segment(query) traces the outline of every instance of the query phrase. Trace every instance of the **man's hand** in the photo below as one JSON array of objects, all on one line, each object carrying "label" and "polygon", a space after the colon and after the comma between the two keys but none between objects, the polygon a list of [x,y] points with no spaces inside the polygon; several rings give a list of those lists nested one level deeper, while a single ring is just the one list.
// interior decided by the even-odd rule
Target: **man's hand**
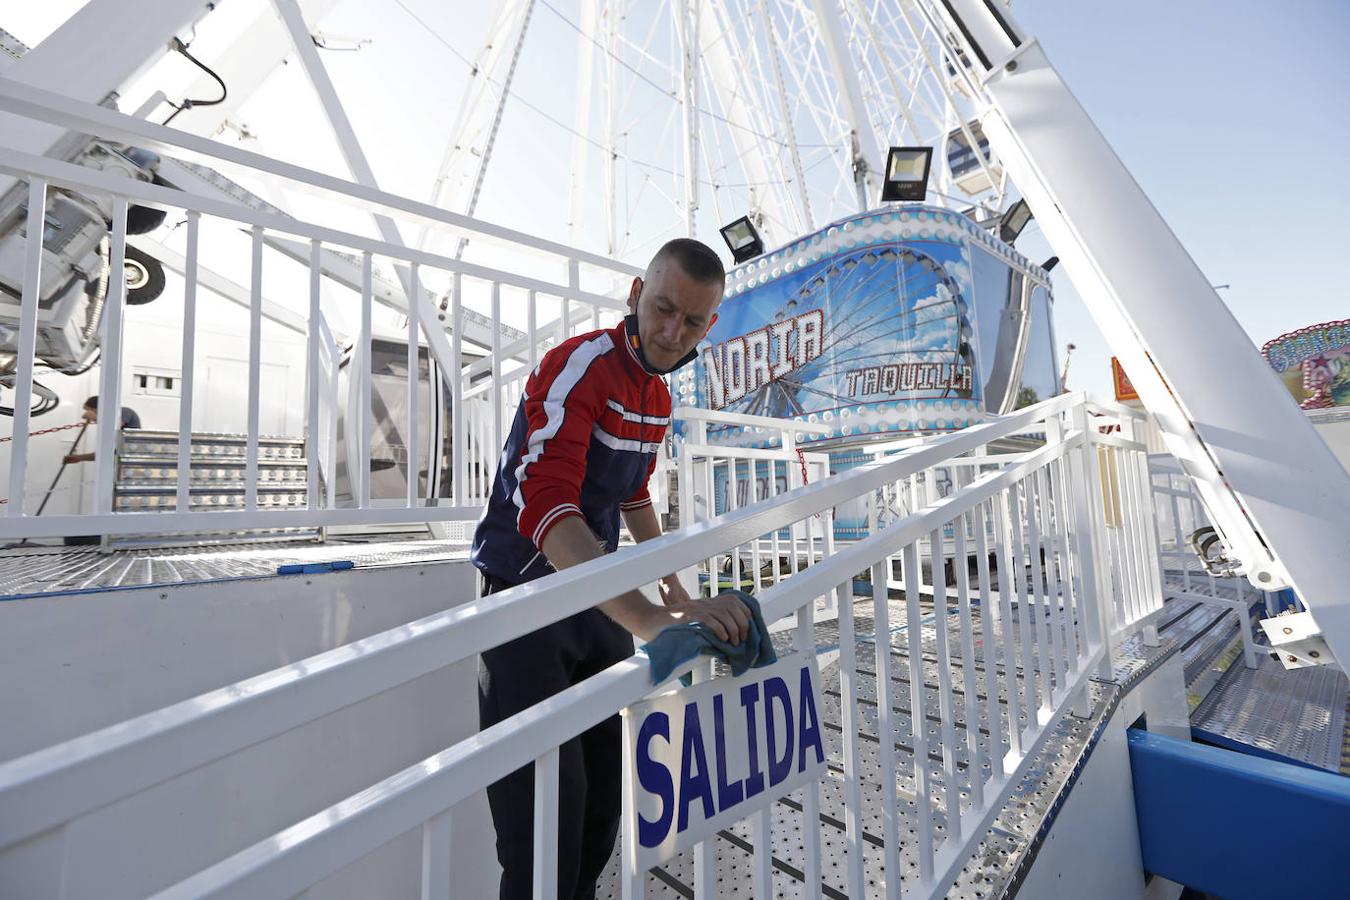
[{"label": "man's hand", "polygon": [[663,603],[668,607],[678,607],[690,602],[690,597],[676,575],[666,575],[660,580],[659,589]]},{"label": "man's hand", "polygon": [[721,640],[736,646],[747,638],[751,617],[750,610],[740,598],[731,594],[722,594],[712,598],[691,599],[676,610],[670,612],[676,620],[675,625],[690,621],[702,622]]},{"label": "man's hand", "polygon": [[[638,591],[630,591],[599,604],[599,608],[618,624],[644,641],[649,641],[664,628],[692,621],[703,622],[719,639],[735,645],[746,638],[751,617],[748,607],[735,595],[726,594],[711,598],[687,599],[678,605],[656,606]],[[557,570],[569,568],[602,555],[592,532],[580,516],[569,516],[556,523],[546,534],[541,549]]]},{"label": "man's hand", "polygon": [[74,453],[63,456],[63,463],[70,464],[91,461],[95,458],[93,453]]}]

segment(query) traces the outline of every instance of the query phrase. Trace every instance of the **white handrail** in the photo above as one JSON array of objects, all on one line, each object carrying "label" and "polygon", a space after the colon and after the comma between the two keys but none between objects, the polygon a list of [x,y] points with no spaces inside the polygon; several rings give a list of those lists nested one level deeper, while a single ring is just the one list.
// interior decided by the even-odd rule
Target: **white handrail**
[{"label": "white handrail", "polygon": [[[434,227],[520,245],[629,275],[643,275],[642,269],[589,252],[454,212],[278,160],[232,145],[216,142],[6,78],[0,77],[0,110],[147,149],[158,149],[187,159],[208,163],[224,163],[232,167],[267,172],[285,179],[289,185],[360,206],[363,211],[400,216]],[[21,177],[26,173],[0,168],[7,173]],[[6,150],[17,158],[28,155]]]},{"label": "white handrail", "polygon": [[[368,209],[372,206],[511,243],[520,248],[563,256],[568,265],[556,280],[500,270],[291,217],[269,208],[256,209],[227,198],[199,195],[0,146],[0,171],[28,181],[33,196],[46,196],[49,186],[110,200],[113,213],[108,302],[105,308],[104,359],[99,398],[111,408],[120,406],[123,391],[116,372],[123,352],[122,255],[126,247],[125,216],[130,205],[187,212],[189,222],[185,292],[187,315],[195,321],[201,272],[195,264],[203,215],[238,224],[251,231],[250,289],[240,289],[248,309],[246,474],[242,482],[242,508],[193,508],[186,467],[179,467],[175,505],[153,512],[124,510],[115,499],[114,429],[101,434],[95,466],[97,503],[94,515],[27,516],[21,502],[15,502],[0,520],[0,540],[94,533],[115,536],[149,532],[232,531],[337,525],[417,523],[476,519],[488,487],[482,471],[496,456],[488,435],[470,421],[470,441],[458,432],[451,444],[454,503],[419,498],[415,490],[401,489],[402,508],[370,497],[369,440],[371,435],[369,358],[373,257],[390,260],[398,269],[448,272],[454,282],[453,313],[456,323],[468,312],[459,301],[459,278],[468,277],[487,284],[496,299],[503,285],[527,291],[532,305],[546,299],[578,304],[577,313],[598,322],[600,311],[622,312],[622,301],[581,288],[580,263],[623,276],[638,271],[623,263],[471,219],[254,154],[0,79],[0,109],[65,124],[101,138],[133,140],[140,146],[190,150],[192,155],[282,177]],[[269,233],[290,235],[310,243],[310,319],[317,313],[320,253],[331,246],[353,251],[361,259],[360,321],[349,415],[356,416],[345,432],[355,449],[348,455],[355,509],[337,508],[332,466],[328,467],[327,491],[318,490],[319,466],[307,465],[305,495],[282,506],[263,494],[255,476],[260,410],[260,374],[263,246]],[[501,333],[493,330],[493,354],[483,361],[496,377],[469,393],[461,384],[462,343],[457,328],[447,344],[429,300],[414,291],[408,317],[416,322],[410,333],[424,338],[455,400],[452,424],[457,432],[464,426],[464,397],[485,392],[494,436],[518,397],[523,368],[501,377]],[[336,362],[321,382],[312,346],[307,357],[304,431],[316,438],[325,431],[332,457],[339,418]],[[7,480],[24,485],[29,470],[26,438],[16,438]],[[24,279],[37,284],[39,266],[48,264],[30,251]],[[34,351],[29,341],[21,346],[20,373],[32,368]],[[480,458],[471,487],[465,461],[471,452]],[[194,384],[190,353],[185,359],[184,383]],[[307,343],[315,345],[321,338],[306,324]],[[192,411],[190,398],[179,404],[180,411]]]},{"label": "white handrail", "polygon": [[[975,426],[905,452],[885,462],[863,467],[624,550],[622,556],[602,558],[416,621],[275,670],[4,763],[0,763],[0,808],[16,812],[0,818],[0,847],[7,846],[57,824],[408,681],[648,584],[651,572],[677,570],[824,510],[1018,430],[1029,422],[1067,411],[1080,397],[1064,394],[1001,420]],[[338,509],[350,523],[361,521],[368,511]],[[154,763],[135,762],[145,753]],[[212,516],[237,517],[244,515],[221,512]],[[417,510],[392,510],[411,515]]]},{"label": "white handrail", "polygon": [[[845,500],[872,493],[1044,420],[1049,443],[1005,465],[978,472],[952,493],[889,523],[877,522],[871,534],[836,552],[825,529],[821,558],[758,593],[768,622],[797,611],[808,624],[817,598],[836,597],[843,664],[853,656],[852,576],[869,568],[883,599],[891,557],[904,553],[907,581],[918,581],[918,542],[927,541],[935,572],[942,568],[944,528],[973,529],[983,597],[993,594],[983,545],[991,525],[999,562],[999,606],[981,613],[986,643],[998,628],[1011,641],[1009,603],[1035,608],[1036,627],[1018,636],[1028,677],[1006,687],[1010,753],[990,760],[981,746],[972,771],[991,773],[963,811],[949,793],[949,828],[942,842],[920,842],[925,878],[909,892],[938,893],[954,880],[970,847],[992,820],[1055,721],[1069,706],[1085,702],[1084,685],[1122,629],[1136,627],[1156,610],[1139,562],[1145,557],[1143,531],[1121,518],[1119,538],[1086,540],[1086,532],[1112,531],[1113,511],[1080,499],[1098,479],[1097,464],[1110,464],[1134,515],[1148,505],[1131,473],[1142,453],[1099,445],[1091,431],[1065,429],[1059,418],[1070,411],[1082,418],[1082,397],[1065,396],[758,503],[625,551],[453,609],[0,765],[0,851],[131,795],[580,611],[647,582],[654,571],[681,567],[802,522]],[[294,893],[420,823],[439,823],[454,803],[521,765],[550,758],[553,748],[651,690],[640,660],[631,660],[421,762],[183,881],[163,896],[241,896]],[[1098,569],[1122,568],[1130,577],[1101,591],[1094,590],[1084,553],[1110,552],[1116,559],[1096,562]],[[951,748],[954,706],[943,700],[945,780],[951,786],[956,776]],[[972,639],[969,585],[957,580],[963,642]],[[846,801],[857,804],[858,757],[845,756]],[[907,583],[911,634],[917,634],[919,589]],[[1029,589],[1013,572],[1039,571],[1042,546],[1046,568]],[[951,686],[946,646],[939,643],[940,680]],[[844,724],[859,721],[849,679]],[[1015,709],[1022,701],[1040,712],[1022,724]],[[1069,461],[1088,467],[1068,485]],[[912,714],[923,720],[921,693]]]},{"label": "white handrail", "polygon": [[[644,660],[635,656],[390,777],[250,847],[157,895],[161,898],[256,896],[260,893],[292,895],[423,822],[432,819],[479,789],[539,757],[541,748],[557,746],[646,695],[652,689]],[[761,595],[763,615],[768,623],[793,613],[880,559],[884,559],[971,512],[1025,478],[1086,445],[1080,431],[1030,454],[1019,464],[983,475],[959,492],[878,531]],[[979,838],[1018,784],[1017,766],[1039,750],[1068,706],[1071,693],[1106,651],[1099,638],[1074,657],[1079,680],[1071,685],[1062,678],[1040,705],[1051,712],[1032,729],[1029,742],[1003,760],[1010,772],[964,815],[949,822],[954,832]],[[940,895],[955,881],[969,846],[949,839],[932,857],[930,874],[919,887],[924,895]],[[665,556],[677,544],[699,544],[713,535],[742,532],[750,521],[764,522],[764,509],[753,507],[730,516],[725,524],[696,527],[694,534],[668,538]],[[544,579],[554,584],[539,593],[566,595],[563,578],[584,569],[592,586],[608,566],[601,560]],[[776,506],[788,516],[814,505],[798,503],[810,488]],[[879,468],[851,476],[855,488],[883,470]],[[814,490],[817,499],[832,492],[824,484]],[[623,568],[641,568],[631,556]],[[695,663],[683,665],[675,674],[689,671]]]}]

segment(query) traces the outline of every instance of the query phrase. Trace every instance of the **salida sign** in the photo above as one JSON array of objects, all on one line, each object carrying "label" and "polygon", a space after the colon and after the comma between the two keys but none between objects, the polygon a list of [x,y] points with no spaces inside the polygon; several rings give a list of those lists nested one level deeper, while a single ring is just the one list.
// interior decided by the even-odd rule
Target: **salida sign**
[{"label": "salida sign", "polygon": [[669,859],[735,821],[761,809],[825,772],[825,758],[820,716],[819,674],[814,659],[793,655],[739,677],[716,679],[635,704],[623,711],[625,765],[623,782],[626,830],[624,845],[630,871],[642,871]]}]

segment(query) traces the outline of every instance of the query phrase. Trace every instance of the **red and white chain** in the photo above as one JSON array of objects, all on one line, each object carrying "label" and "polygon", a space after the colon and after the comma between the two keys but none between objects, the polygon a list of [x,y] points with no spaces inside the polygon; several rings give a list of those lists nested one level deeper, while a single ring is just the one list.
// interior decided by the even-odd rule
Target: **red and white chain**
[{"label": "red and white chain", "polygon": [[[32,437],[71,429],[80,427],[86,423],[81,422],[77,422],[69,424],[47,428],[29,432],[28,437]],[[13,440],[13,436],[0,437],[0,443],[8,442]]]},{"label": "red and white chain", "polygon": [[[45,434],[58,432],[80,427],[87,423],[81,422],[74,423],[37,430],[28,433],[28,437],[39,436]],[[9,442],[13,440],[13,436],[0,437],[0,443]],[[0,498],[0,505],[4,505],[9,503],[8,498]]]}]

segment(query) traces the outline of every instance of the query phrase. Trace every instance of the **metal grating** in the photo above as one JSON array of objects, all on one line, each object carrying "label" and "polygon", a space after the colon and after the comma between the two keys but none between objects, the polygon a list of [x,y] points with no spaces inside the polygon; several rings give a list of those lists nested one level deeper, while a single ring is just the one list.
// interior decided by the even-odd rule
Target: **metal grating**
[{"label": "metal grating", "polygon": [[1346,721],[1347,674],[1327,666],[1289,670],[1267,656],[1260,656],[1256,670],[1239,665],[1231,666],[1214,690],[1199,705],[1192,717],[1193,727],[1234,742],[1318,768],[1339,773]]},{"label": "metal grating", "polygon": [[[947,896],[975,900],[1014,894],[1101,728],[1123,692],[1181,645],[1169,636],[1159,647],[1145,648],[1137,639],[1124,641],[1116,652],[1119,683],[1089,682],[1094,714],[1087,719],[1064,716],[959,876]],[[886,787],[881,783],[874,642],[870,600],[855,601],[862,838],[867,897],[881,895],[885,882],[880,799]],[[830,771],[819,786],[821,806],[822,897],[847,898],[844,872],[847,850],[844,827],[843,754],[836,620],[816,624],[814,644],[822,665],[822,716]],[[899,800],[899,832],[906,833],[914,819],[914,769],[909,701],[909,638],[903,625],[891,629],[893,728],[890,738],[898,751],[894,790]],[[925,725],[928,735],[935,839],[940,847],[945,835],[945,792],[935,647],[936,629],[943,622],[955,637],[960,621],[952,611],[941,617],[927,604],[919,644],[925,676]],[[771,807],[773,898],[817,897],[803,882],[802,804],[798,791]],[[709,846],[716,859],[714,879],[718,897],[752,897],[753,887],[749,875],[754,845],[751,820],[744,820],[721,833]],[[971,778],[962,686],[960,641],[949,640],[953,670],[954,755],[961,811],[969,809]],[[693,898],[693,852],[686,852],[646,876],[648,896],[665,898]],[[978,670],[979,740],[987,750],[991,732],[984,702],[984,665],[994,665],[1002,674],[1001,640],[990,654],[977,640],[971,664]],[[599,898],[619,897],[619,852],[617,847],[596,893]],[[916,848],[908,840],[901,846],[902,883],[911,887],[917,880]],[[890,622],[903,622],[904,600],[892,599]],[[1002,748],[1006,753],[1006,697],[1000,696]],[[791,632],[775,634],[775,645],[781,650],[791,647]],[[1027,690],[1020,668],[1013,668],[1022,693]],[[974,626],[978,629],[980,609],[973,609]],[[986,781],[987,771],[974,776]]]},{"label": "metal grating", "polygon": [[467,558],[467,547],[458,542],[424,540],[369,543],[298,543],[213,545],[209,548],[172,548],[102,552],[96,549],[31,548],[0,553],[0,599],[16,599],[25,597],[275,576],[277,566],[289,563],[308,563],[350,560],[359,568],[395,565],[411,565]]}]

